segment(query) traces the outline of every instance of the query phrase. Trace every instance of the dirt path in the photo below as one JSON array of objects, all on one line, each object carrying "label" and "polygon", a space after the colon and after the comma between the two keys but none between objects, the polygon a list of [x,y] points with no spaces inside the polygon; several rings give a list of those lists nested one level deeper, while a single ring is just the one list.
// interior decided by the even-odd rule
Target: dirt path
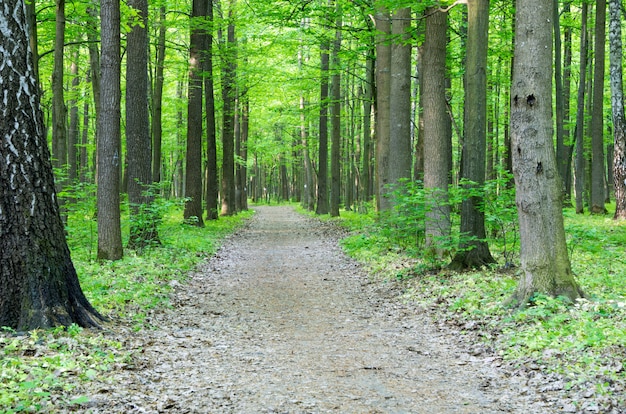
[{"label": "dirt path", "polygon": [[550,412],[533,398],[520,397],[519,386],[492,367],[489,358],[477,358],[456,347],[455,342],[436,330],[428,319],[413,308],[399,303],[395,288],[371,282],[362,269],[342,254],[332,227],[298,215],[288,207],[258,207],[256,216],[248,226],[230,239],[214,258],[201,267],[187,285],[175,285],[174,309],[155,314],[152,323],[162,329],[144,333],[133,341],[144,349],[135,369],[118,371],[110,388],[104,387],[92,399],[90,410],[95,412],[254,413],[509,413]]}]

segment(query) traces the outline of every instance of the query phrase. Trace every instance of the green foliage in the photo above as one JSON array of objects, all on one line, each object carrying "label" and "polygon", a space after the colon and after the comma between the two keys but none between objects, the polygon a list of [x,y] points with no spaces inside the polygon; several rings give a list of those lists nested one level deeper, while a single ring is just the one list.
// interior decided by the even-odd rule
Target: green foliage
[{"label": "green foliage", "polygon": [[[77,186],[68,190],[66,196],[77,201],[65,203],[68,214],[68,241],[83,290],[90,302],[114,324],[125,324],[137,331],[151,327],[148,316],[155,307],[168,306],[171,287],[173,283],[184,283],[187,274],[202,260],[213,254],[219,246],[221,239],[235,230],[253,212],[245,212],[235,216],[207,222],[205,229],[181,224],[182,206],[180,202],[163,200],[156,204],[161,218],[159,232],[162,246],[147,246],[140,254],[128,251],[123,260],[112,262],[96,262],[95,257],[96,233],[94,192],[92,186]],[[0,413],[72,411],[89,401],[88,397],[79,394],[81,383],[104,378],[114,366],[132,364],[132,353],[124,349],[121,344],[108,336],[105,331],[89,331],[73,325],[66,328],[57,328],[45,331],[19,332],[5,328],[0,335]]]}]

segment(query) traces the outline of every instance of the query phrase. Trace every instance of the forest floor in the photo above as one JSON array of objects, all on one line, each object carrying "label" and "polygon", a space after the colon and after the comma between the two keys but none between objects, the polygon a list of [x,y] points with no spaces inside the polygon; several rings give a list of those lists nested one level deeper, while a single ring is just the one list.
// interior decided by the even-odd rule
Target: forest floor
[{"label": "forest floor", "polygon": [[124,326],[112,327],[110,334],[135,352],[129,363],[112,372],[108,379],[89,382],[82,391],[91,401],[81,408],[96,413],[392,413],[548,413],[569,411],[566,402],[528,386],[526,379],[516,376],[497,356],[470,346],[457,336],[436,324],[419,307],[402,302],[402,285],[376,280],[342,252],[337,242],[343,233],[336,225],[299,215],[289,206],[255,207],[257,213],[249,223],[226,241],[216,255],[198,268],[185,283],[173,282],[171,309],[154,309],[148,322],[155,328],[135,332]]}]

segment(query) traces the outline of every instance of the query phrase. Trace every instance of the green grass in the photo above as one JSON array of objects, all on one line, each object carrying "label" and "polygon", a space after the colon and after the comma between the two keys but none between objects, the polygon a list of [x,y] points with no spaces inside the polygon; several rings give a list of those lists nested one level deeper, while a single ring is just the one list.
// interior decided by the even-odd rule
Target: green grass
[{"label": "green grass", "polygon": [[[342,213],[340,222],[344,220],[353,233],[343,240],[343,247],[351,255],[364,263],[380,278],[397,280],[405,284],[406,300],[432,311],[433,316],[461,329],[472,341],[479,340],[513,365],[533,362],[549,373],[558,373],[566,379],[566,389],[590,388],[606,394],[612,394],[622,405],[626,404],[625,398],[619,390],[626,385],[626,367],[621,365],[626,359],[626,260],[623,254],[626,243],[626,223],[612,220],[611,216],[576,215],[570,208],[564,211],[568,246],[573,270],[587,297],[572,305],[559,298],[536,296],[530,306],[520,310],[507,308],[503,305],[513,292],[517,282],[517,267],[502,269],[505,259],[500,239],[490,240],[492,252],[499,260],[498,267],[460,274],[443,270],[433,270],[428,259],[421,256],[418,250],[402,247],[402,243],[389,236],[388,229],[375,227],[370,217],[364,217],[362,225],[354,224],[359,219],[351,213]],[[509,242],[507,259],[514,257],[513,264],[519,264],[519,250],[511,251]]]},{"label": "green grass", "polygon": [[140,252],[126,251],[123,260],[112,262],[99,262],[95,260],[96,244],[94,212],[83,205],[72,210],[68,220],[68,241],[84,293],[96,308],[111,320],[100,330],[84,330],[74,325],[66,329],[38,330],[30,332],[15,332],[6,328],[0,334],[0,413],[29,412],[47,412],[64,409],[69,410],[88,401],[87,397],[76,394],[76,390],[83,382],[105,377],[110,370],[128,363],[132,358],[132,353],[141,350],[129,350],[106,331],[109,324],[124,324],[136,331],[154,328],[147,321],[146,316],[153,307],[168,307],[172,281],[183,283],[192,269],[216,251],[222,239],[236,230],[253,213],[249,210],[234,217],[222,217],[218,220],[206,222],[206,228],[200,228],[182,224],[182,206],[174,203],[166,203],[161,206],[163,218],[158,232],[163,246],[146,248]]}]

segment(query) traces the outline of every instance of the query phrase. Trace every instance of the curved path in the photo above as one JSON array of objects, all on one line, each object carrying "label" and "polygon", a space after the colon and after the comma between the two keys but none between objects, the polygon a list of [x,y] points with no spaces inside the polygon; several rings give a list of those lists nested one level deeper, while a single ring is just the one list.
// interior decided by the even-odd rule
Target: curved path
[{"label": "curved path", "polygon": [[162,329],[144,333],[137,341],[144,350],[135,369],[118,372],[115,381],[125,389],[103,390],[92,402],[91,410],[106,412],[232,413],[514,413],[539,412],[518,397],[517,386],[502,377],[483,359],[472,358],[415,309],[400,302],[394,287],[371,281],[361,268],[343,254],[337,244],[337,231],[330,225],[298,215],[289,207],[256,207],[257,213],[249,225],[228,240],[216,256],[199,268],[187,285],[176,284],[173,299],[174,309],[154,314],[152,323]]}]

